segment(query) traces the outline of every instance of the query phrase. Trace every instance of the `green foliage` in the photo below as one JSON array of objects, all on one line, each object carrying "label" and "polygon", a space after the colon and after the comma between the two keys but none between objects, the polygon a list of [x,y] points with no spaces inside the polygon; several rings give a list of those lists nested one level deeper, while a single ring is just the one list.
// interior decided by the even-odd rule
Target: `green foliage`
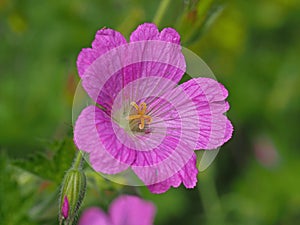
[{"label": "green foliage", "polygon": [[16,172],[9,164],[9,160],[6,154],[2,152],[0,155],[0,184],[1,182],[0,189],[0,212],[1,224],[6,224],[10,225],[19,224],[29,225],[30,224],[34,225],[35,223],[30,220],[28,214],[28,209],[32,206],[34,198],[32,194],[32,186],[25,187],[21,188],[18,183],[23,183],[22,178],[27,179],[27,177],[20,177]]},{"label": "green foliage", "polygon": [[48,180],[53,181],[59,184],[61,182],[65,172],[69,168],[72,163],[76,150],[72,138],[67,138],[62,141],[57,141],[50,144],[49,149],[43,152],[36,152],[29,158],[13,160],[12,164],[30,172],[44,179]]}]

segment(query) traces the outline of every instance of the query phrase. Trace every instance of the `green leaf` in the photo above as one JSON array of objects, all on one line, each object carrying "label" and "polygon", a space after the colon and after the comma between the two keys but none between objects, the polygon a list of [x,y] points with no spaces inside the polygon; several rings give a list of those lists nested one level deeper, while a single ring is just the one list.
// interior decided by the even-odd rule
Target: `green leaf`
[{"label": "green leaf", "polygon": [[49,148],[43,152],[38,152],[29,157],[25,159],[17,159],[12,161],[12,165],[19,167],[32,173],[44,179],[50,180],[57,183],[60,183],[63,177],[66,170],[71,166],[75,153],[76,149],[73,142],[72,138],[67,138],[62,141],[56,141],[50,144]]},{"label": "green leaf", "polygon": [[[1,224],[21,224],[28,225],[26,224],[36,225],[29,219],[27,211],[31,206],[34,196],[31,190],[28,191],[28,187],[21,187],[20,184],[21,177],[19,173],[14,169],[10,166],[8,157],[7,157],[6,153],[0,150],[0,184],[1,182],[0,189],[0,212]],[[28,179],[28,177],[24,176],[21,178],[24,180]]]}]

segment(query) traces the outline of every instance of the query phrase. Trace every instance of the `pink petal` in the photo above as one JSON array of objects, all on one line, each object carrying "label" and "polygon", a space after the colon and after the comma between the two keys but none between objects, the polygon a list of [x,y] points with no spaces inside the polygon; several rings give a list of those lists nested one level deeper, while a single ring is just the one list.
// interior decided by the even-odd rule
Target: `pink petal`
[{"label": "pink petal", "polygon": [[[153,62],[142,62],[145,60],[141,59],[141,62],[125,68],[124,72],[125,84],[129,83],[140,78],[147,77],[156,76],[166,78],[172,80],[177,83],[180,81],[185,71],[185,63],[184,58],[180,56],[181,52],[179,52],[175,55],[169,54],[169,57],[173,57],[173,61],[174,60],[172,64],[167,63]],[[171,58],[170,58],[166,61],[171,61]],[[156,50],[160,51],[160,48]]]},{"label": "pink petal", "polygon": [[174,43],[175,44],[180,44],[180,36],[176,30],[172,28],[164,28],[160,33],[160,40]]},{"label": "pink petal", "polygon": [[[74,130],[74,141],[78,148],[86,152],[90,153],[90,161],[94,169],[97,171],[109,174],[112,174],[120,172],[128,168],[129,165],[122,163],[111,155],[107,150],[101,141],[101,139],[97,130],[97,127],[101,127],[106,126],[111,122],[110,118],[100,109],[94,106],[89,106],[82,111],[76,122]],[[108,143],[113,140],[109,139],[105,141]],[[112,143],[112,147],[114,147],[114,143]]]},{"label": "pink petal", "polygon": [[133,31],[130,37],[130,42],[138,41],[153,40],[158,40],[159,38],[159,31],[156,25],[151,23],[145,23],[140,25],[139,25],[135,31]]},{"label": "pink petal", "polygon": [[224,114],[229,108],[229,104],[225,100],[228,95],[227,91],[223,85],[212,79],[208,78],[195,78],[197,79],[192,79],[179,86],[183,90],[189,95],[191,100],[194,101],[198,111],[199,116],[200,130],[200,137],[197,144],[197,149],[214,149],[222,145],[230,139],[233,130],[230,122]]},{"label": "pink petal", "polygon": [[[82,85],[92,99],[109,110],[113,103],[114,96],[128,83],[141,77],[154,76],[164,77],[172,80],[176,82],[180,81],[185,71],[186,66],[184,57],[179,44],[180,38],[179,34],[173,28],[164,28],[160,34],[155,24],[148,23],[139,26],[132,34],[132,41],[143,41],[145,42],[126,45],[126,40],[120,33],[113,30],[104,28],[98,31],[92,44],[92,48],[87,48],[83,49],[78,56],[77,65],[79,74],[83,80]],[[157,42],[147,43],[156,40]]]},{"label": "pink petal", "polygon": [[226,130],[224,140],[226,142],[231,139],[233,131],[233,126],[232,124],[228,119],[226,125]]},{"label": "pink petal", "polygon": [[[125,143],[131,141],[130,137],[123,128],[122,128],[117,124],[111,121],[111,119],[107,119],[102,121],[103,122],[97,124],[97,130],[102,144],[105,150],[104,151],[112,157],[113,157],[116,162],[116,165],[131,165],[134,161],[136,157],[136,151],[126,146]],[[102,156],[98,152],[94,151],[90,158],[92,164],[95,169],[96,164],[100,167],[103,162]],[[105,167],[110,167],[113,165],[108,165]]]},{"label": "pink petal", "polygon": [[[158,29],[155,24],[150,23],[146,23],[139,26],[131,35],[130,40],[131,42],[142,41],[157,41],[157,46],[153,45],[153,49],[151,50],[155,53],[158,53],[158,55],[170,57],[168,61],[164,63],[160,63],[159,59],[150,60],[154,62],[149,62],[149,60],[145,60],[147,56],[145,55],[141,57],[138,64],[126,71],[124,71],[128,73],[124,76],[128,77],[135,76],[129,80],[133,80],[140,77],[151,76],[159,76],[163,77],[168,78],[176,82],[180,81],[185,71],[185,60],[181,52],[180,41],[180,37],[178,33],[174,29],[170,28],[165,28],[159,33]],[[169,45],[160,43],[161,41],[165,42],[174,43]],[[141,52],[145,51],[141,47]],[[144,48],[147,46],[146,43]],[[173,50],[176,49],[176,52]]]},{"label": "pink petal", "polygon": [[[156,140],[157,146],[145,151],[140,150],[136,156],[136,159],[132,165],[132,168],[139,178],[147,185],[149,185],[161,182],[171,177],[183,168],[190,159],[196,146],[197,141],[199,137],[199,133],[198,112],[194,102],[190,98],[181,88],[176,88],[165,93],[157,91],[157,94],[152,95],[152,91],[143,91],[139,97],[142,101],[148,104],[149,114],[153,120],[149,126],[151,135],[146,142],[151,144]],[[147,78],[139,80],[139,84],[142,90],[147,90],[146,86],[143,81],[151,88],[158,86],[152,85],[151,80],[160,79],[160,85],[158,87],[170,86],[168,87],[174,87],[171,81],[161,79],[162,78]],[[158,96],[155,98],[153,97],[147,98],[147,96]],[[134,81],[127,86],[134,85]]]},{"label": "pink petal", "polygon": [[176,30],[172,28],[167,28],[163,29],[160,33],[156,25],[152,23],[145,23],[140,25],[139,25],[135,31],[133,31],[130,37],[130,42],[140,41],[153,40],[159,40],[169,42],[176,44],[180,44],[180,36]]},{"label": "pink petal", "polygon": [[196,186],[197,180],[198,169],[196,167],[196,156],[194,153],[193,155],[186,165],[178,172],[171,177],[169,178],[164,181],[151,185],[148,186],[149,190],[153,193],[159,194],[162,193],[166,192],[170,187],[174,187],[177,188],[182,182],[186,188],[192,188]]},{"label": "pink petal", "polygon": [[150,202],[145,201],[137,197],[133,196],[126,195],[118,198],[111,204],[109,211],[110,216],[112,221],[114,225],[152,225],[154,220],[155,210],[155,206]]},{"label": "pink petal", "polygon": [[115,97],[127,84],[140,78],[149,77],[161,77],[173,81],[177,83],[181,78],[184,73],[186,66],[183,54],[182,54],[180,45],[162,41],[147,41],[143,42],[135,42],[120,46],[109,51],[97,59],[86,69],[84,78],[82,76],[82,85],[92,99],[101,105],[106,105],[109,111]]},{"label": "pink petal", "polygon": [[198,170],[196,166],[196,164],[197,158],[195,153],[185,166],[179,173],[179,175],[183,183],[186,188],[193,188],[196,186],[197,180]]},{"label": "pink petal", "polygon": [[111,29],[108,29],[104,28],[102,29],[97,31],[96,36],[95,34],[95,39],[92,44],[92,48],[88,48],[84,49],[80,52],[78,56],[77,63],[78,72],[81,78],[83,76],[86,70],[94,61],[97,58],[113,48],[127,43],[125,38],[118,32]]},{"label": "pink petal", "polygon": [[63,204],[62,206],[61,213],[64,219],[67,219],[69,214],[69,202],[67,196],[64,196]]},{"label": "pink petal", "polygon": [[92,43],[92,48],[95,49],[103,54],[109,50],[113,48],[121,45],[127,43],[126,39],[125,39],[121,33],[112,29],[107,28],[103,28],[103,29],[98,30],[95,36],[95,40]]},{"label": "pink petal", "polygon": [[[182,170],[187,163],[190,159],[193,154],[194,154],[192,150],[193,148],[186,144],[184,140],[179,140],[180,142],[175,146],[171,141],[169,146],[165,144],[165,149],[161,147],[158,150],[158,156],[163,155],[165,150],[172,153],[167,155],[166,159],[155,164],[151,164],[149,163],[145,165],[141,166],[137,166],[133,165],[132,169],[135,173],[143,182],[147,186],[162,182],[170,178],[172,179],[172,183],[176,182],[179,186],[180,181],[177,177],[173,177],[178,171]],[[144,161],[148,162],[147,160]],[[152,158],[154,154],[151,152],[153,154]]]},{"label": "pink petal", "polygon": [[182,181],[181,181],[179,176],[177,172],[176,174],[169,178],[164,181],[154,184],[147,186],[150,191],[155,194],[160,194],[164,193],[170,189],[171,187],[178,188],[180,185]]},{"label": "pink petal", "polygon": [[79,54],[77,60],[77,67],[80,78],[81,77],[83,76],[86,70],[92,63],[95,59],[99,57],[100,54],[96,51],[90,48],[83,48]]},{"label": "pink petal", "polygon": [[79,221],[78,225],[113,225],[107,215],[100,209],[96,207],[91,207],[84,211],[79,220]]}]

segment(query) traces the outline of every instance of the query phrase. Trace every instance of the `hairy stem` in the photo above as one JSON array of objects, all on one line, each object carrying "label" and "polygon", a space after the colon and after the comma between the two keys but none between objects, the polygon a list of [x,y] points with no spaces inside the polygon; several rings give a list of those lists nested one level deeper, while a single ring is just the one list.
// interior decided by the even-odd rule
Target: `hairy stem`
[{"label": "hairy stem", "polygon": [[74,161],[72,165],[72,168],[77,170],[80,169],[81,169],[83,161],[83,153],[80,151],[79,150],[76,154]]}]

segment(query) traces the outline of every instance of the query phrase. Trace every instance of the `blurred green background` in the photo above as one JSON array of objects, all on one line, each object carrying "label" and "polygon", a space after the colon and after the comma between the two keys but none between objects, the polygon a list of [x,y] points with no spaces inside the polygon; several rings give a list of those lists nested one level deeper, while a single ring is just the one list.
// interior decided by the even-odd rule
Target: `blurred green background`
[{"label": "blurred green background", "polygon": [[[220,225],[224,224],[237,225],[277,224],[279,225],[300,224],[300,181],[299,177],[300,165],[300,140],[299,136],[300,114],[300,28],[300,3],[296,0],[254,0],[250,1],[238,0],[227,1],[199,0],[174,0],[169,6],[159,25],[160,29],[167,26],[175,27],[181,35],[183,45],[197,53],[213,70],[218,80],[228,88],[231,108],[227,115],[234,124],[235,130],[232,140],[222,148],[216,160],[210,168],[199,175],[198,189],[188,190],[183,188],[173,189],[162,195],[152,195],[144,188],[136,190],[141,196],[154,202],[157,207],[156,224]],[[140,23],[152,21],[160,4],[159,0],[104,0],[70,1],[0,0],[0,186],[0,224],[10,225],[37,224],[57,224],[56,213],[59,182],[70,165],[75,150],[71,140],[72,134],[71,108],[74,91],[79,80],[76,68],[76,59],[81,48],[90,46],[96,31],[104,26],[119,30],[128,38],[130,34]],[[102,179],[87,168],[89,179],[89,187],[83,209],[93,204],[106,208],[114,197],[131,189],[113,184]]]}]

